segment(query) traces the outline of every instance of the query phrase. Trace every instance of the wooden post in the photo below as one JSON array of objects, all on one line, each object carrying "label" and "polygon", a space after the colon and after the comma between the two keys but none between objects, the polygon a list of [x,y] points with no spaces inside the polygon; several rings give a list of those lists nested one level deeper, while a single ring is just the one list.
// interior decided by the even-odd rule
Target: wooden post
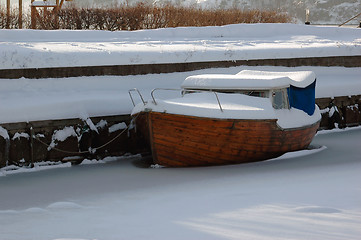
[{"label": "wooden post", "polygon": [[7,0],[7,16],[6,25],[6,29],[9,29],[10,27],[10,0]]},{"label": "wooden post", "polygon": [[18,18],[19,29],[22,29],[23,28],[22,13],[22,0],[19,0],[19,20]]},{"label": "wooden post", "polygon": [[[43,10],[43,21],[45,21],[47,14],[47,7],[44,7]],[[43,0],[43,2],[46,2],[46,0]]]},{"label": "wooden post", "polygon": [[62,7],[64,0],[61,0],[60,4],[59,9]]},{"label": "wooden post", "polygon": [[310,11],[309,9],[306,9],[306,18],[305,23],[306,25],[310,25],[309,19]]},{"label": "wooden post", "polygon": [[36,13],[36,7],[32,6],[32,4],[34,1],[35,0],[31,0],[31,27],[32,29],[36,29],[36,24],[37,26],[36,21],[36,16],[37,18]]},{"label": "wooden post", "polygon": [[59,26],[59,19],[58,15],[59,7],[59,0],[56,0],[56,7],[54,12],[55,24],[55,25],[58,30]]}]

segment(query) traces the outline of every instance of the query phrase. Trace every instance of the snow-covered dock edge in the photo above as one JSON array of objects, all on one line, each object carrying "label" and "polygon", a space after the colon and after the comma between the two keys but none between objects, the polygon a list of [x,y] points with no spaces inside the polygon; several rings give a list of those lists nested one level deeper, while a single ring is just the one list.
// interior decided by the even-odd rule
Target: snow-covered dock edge
[{"label": "snow-covered dock edge", "polygon": [[241,66],[283,66],[287,67],[308,66],[328,66],[361,67],[361,55],[357,55],[353,56],[335,56],[313,57],[278,58],[272,59],[229,60],[223,61],[188,62],[171,63],[145,64],[113,65],[93,66],[57,67],[31,68],[4,69],[0,69],[0,78],[9,79],[17,79],[22,77],[29,78],[58,78],[67,77],[90,76],[96,76],[113,75],[120,76],[146,74],[168,73],[175,72],[181,72],[212,68],[219,68]]}]

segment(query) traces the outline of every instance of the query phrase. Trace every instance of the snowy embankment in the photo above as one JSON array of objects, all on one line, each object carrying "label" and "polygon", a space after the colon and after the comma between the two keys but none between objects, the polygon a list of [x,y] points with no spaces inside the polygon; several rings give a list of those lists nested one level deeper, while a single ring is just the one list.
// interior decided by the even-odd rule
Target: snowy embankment
[{"label": "snowy embankment", "polygon": [[202,27],[174,28],[150,30],[143,30],[131,32],[125,31],[110,32],[102,31],[76,31],[58,30],[52,31],[30,30],[0,30],[0,69],[36,68],[59,67],[90,66],[119,65],[194,62],[221,61],[305,57],[346,56],[361,55],[361,29],[329,27],[321,27],[291,24],[238,24],[218,27]]},{"label": "snowy embankment", "polygon": [[[310,70],[315,72],[317,77],[316,92],[316,98],[358,95],[361,94],[361,83],[360,85],[361,68],[327,67],[298,67],[294,68],[263,66],[256,67],[242,66],[241,67],[223,68],[201,70],[189,72],[161,74],[153,74],[133,76],[107,76],[52,79],[0,79],[0,123],[21,122],[45,120],[77,118],[86,119],[86,117],[118,115],[121,114],[129,114],[132,110],[133,106],[128,94],[128,90],[132,88],[138,88],[146,100],[150,98],[150,91],[154,88],[180,88],[181,84],[185,78],[191,75],[209,73],[235,74],[244,69],[275,71],[293,71]],[[180,96],[180,93],[172,91],[156,91],[155,98],[176,97]],[[138,103],[141,99],[133,92],[134,100]]]}]

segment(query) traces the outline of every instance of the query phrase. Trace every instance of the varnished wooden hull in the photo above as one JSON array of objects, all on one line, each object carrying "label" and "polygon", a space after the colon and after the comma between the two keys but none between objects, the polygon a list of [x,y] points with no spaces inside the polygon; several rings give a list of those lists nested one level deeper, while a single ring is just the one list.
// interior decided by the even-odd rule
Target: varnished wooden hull
[{"label": "varnished wooden hull", "polygon": [[260,161],[276,157],[288,152],[307,148],[311,142],[318,128],[319,123],[306,127],[284,130],[278,127],[275,119],[269,120],[248,120],[226,119],[213,119],[163,113],[153,112],[141,112],[137,119],[137,129],[145,140],[149,143],[152,153],[154,163],[170,167],[202,166],[232,164]]}]

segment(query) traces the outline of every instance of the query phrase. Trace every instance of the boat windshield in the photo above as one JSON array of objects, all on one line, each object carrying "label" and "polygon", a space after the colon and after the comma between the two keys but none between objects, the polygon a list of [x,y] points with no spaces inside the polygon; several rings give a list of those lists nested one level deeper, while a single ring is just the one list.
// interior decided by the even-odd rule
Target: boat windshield
[{"label": "boat windshield", "polygon": [[288,98],[287,89],[276,89],[272,91],[272,104],[274,109],[289,109],[290,107]]},{"label": "boat windshield", "polygon": [[266,98],[270,98],[272,105],[274,109],[289,109],[290,105],[287,91],[286,87],[282,89],[264,90],[237,90],[231,89],[233,90],[221,89],[212,89],[208,90],[198,89],[185,89],[182,91],[182,95],[193,93],[210,92],[222,93],[235,94],[242,94],[254,97]]},{"label": "boat windshield", "polygon": [[264,91],[255,90],[251,91],[242,91],[241,93],[249,96],[260,97],[264,98],[268,98],[269,96],[269,91]]}]

